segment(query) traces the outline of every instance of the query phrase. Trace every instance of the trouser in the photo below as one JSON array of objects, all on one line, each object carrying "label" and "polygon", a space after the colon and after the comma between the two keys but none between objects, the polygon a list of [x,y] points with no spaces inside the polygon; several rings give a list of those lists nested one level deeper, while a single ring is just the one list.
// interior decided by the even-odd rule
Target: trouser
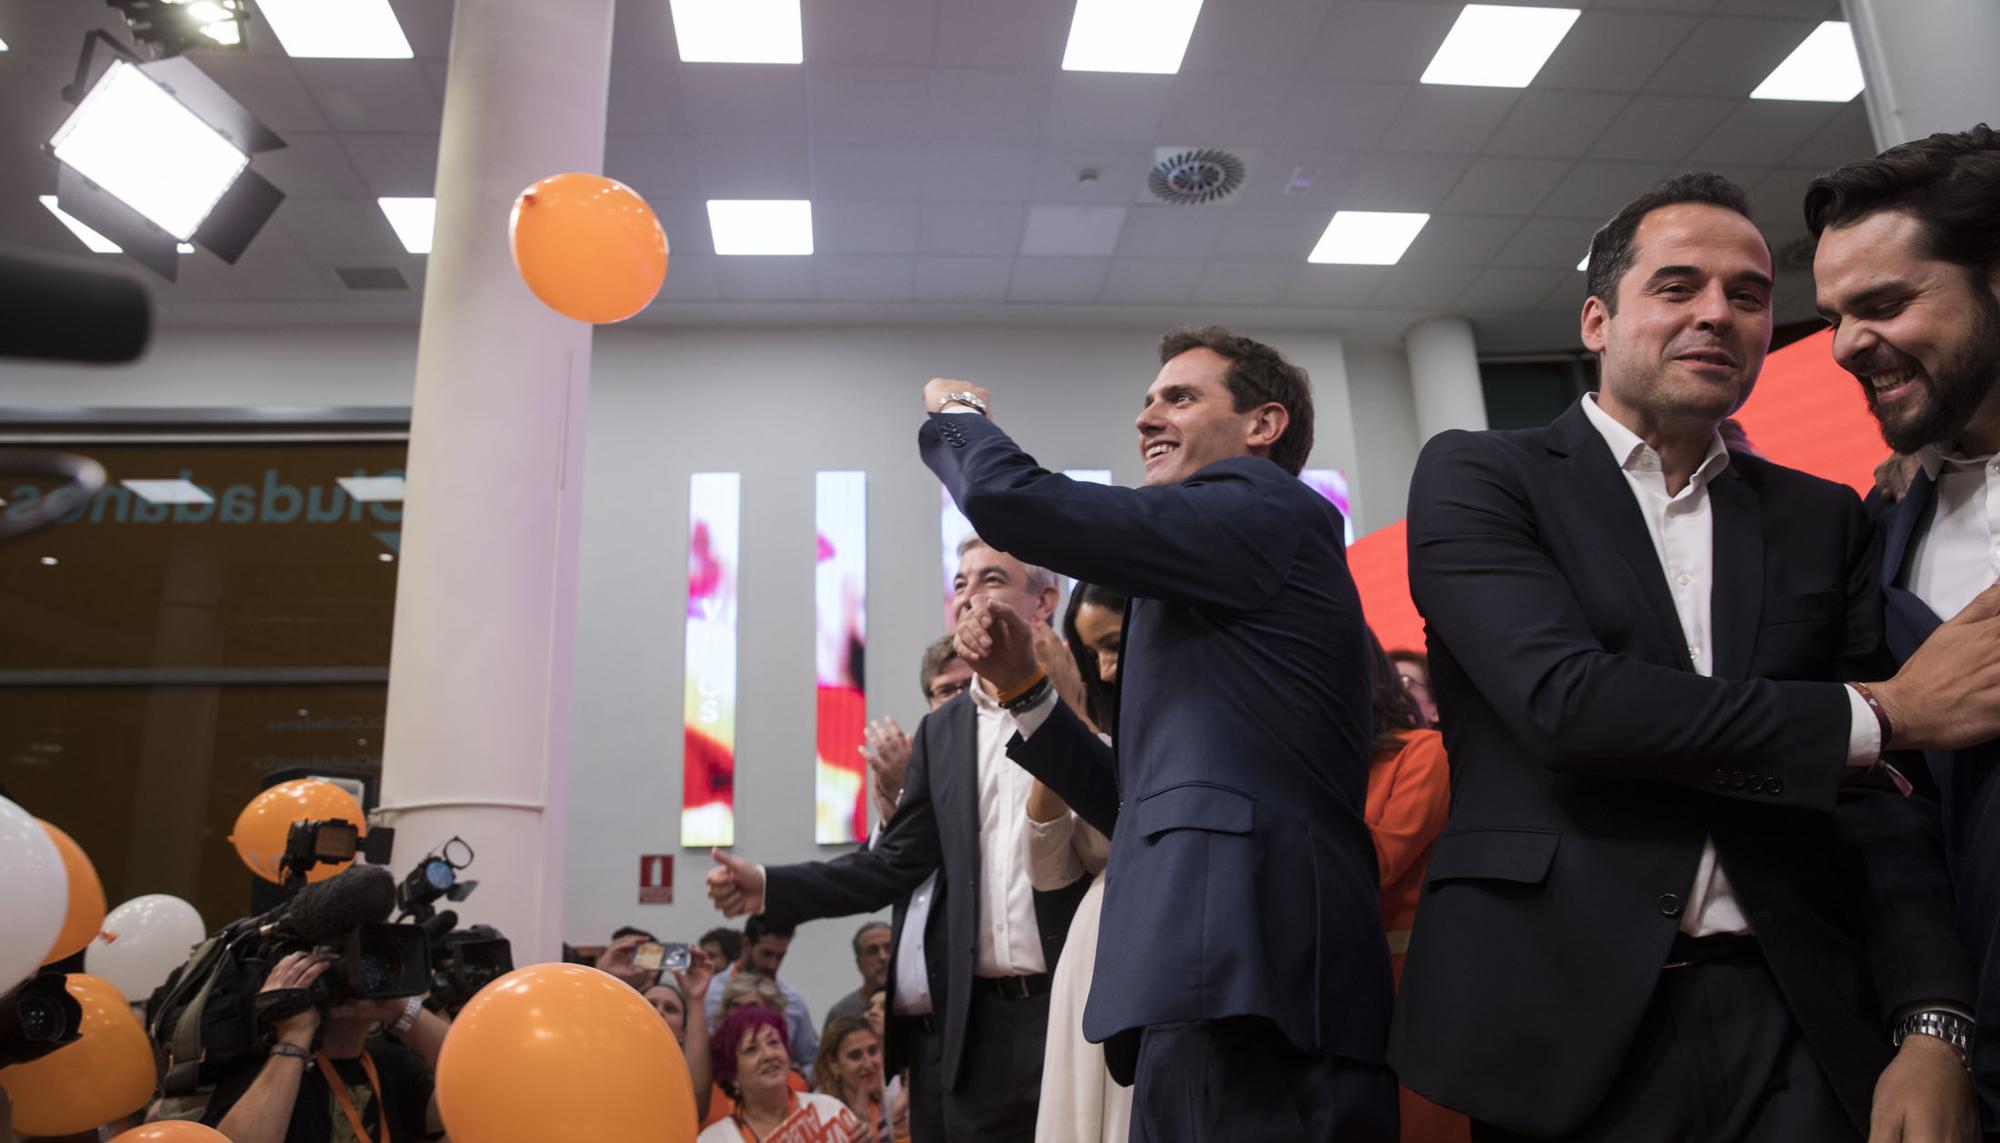
[{"label": "trouser", "polygon": [[[1577,1130],[1556,1138],[1562,1143],[1833,1143],[1861,1138],[1828,1083],[1752,938],[1707,938],[1733,951],[1719,957],[1664,969],[1637,1036],[1606,1099]],[[1517,1143],[1538,1138],[1475,1122],[1472,1132],[1473,1143]]]},{"label": "trouser", "polygon": [[1397,1088],[1387,1066],[1296,1048],[1270,1020],[1254,1017],[1147,1026],[1141,1034],[1135,1070],[1131,1143],[1323,1143],[1395,1143],[1397,1136]]},{"label": "trouser", "polygon": [[989,991],[975,982],[960,1069],[961,1082],[953,1090],[943,1068],[944,1038],[929,1018],[905,1017],[915,1033],[914,1048],[910,1055],[911,1125],[913,1143],[1033,1143],[1049,1006],[1046,983],[1036,995],[1009,998]]}]

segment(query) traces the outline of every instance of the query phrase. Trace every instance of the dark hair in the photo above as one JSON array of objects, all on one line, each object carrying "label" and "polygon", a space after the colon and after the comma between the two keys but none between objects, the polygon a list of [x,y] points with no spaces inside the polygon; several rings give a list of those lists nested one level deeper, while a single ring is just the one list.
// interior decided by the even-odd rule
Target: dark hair
[{"label": "dark hair", "polygon": [[1232,409],[1240,414],[1272,401],[1285,407],[1290,423],[1269,449],[1268,458],[1294,476],[1302,470],[1311,451],[1314,437],[1314,408],[1307,372],[1284,359],[1273,347],[1239,335],[1219,325],[1180,328],[1163,336],[1160,346],[1160,361],[1163,365],[1191,349],[1205,348],[1230,361],[1224,379],[1232,395]]},{"label": "dark hair", "polygon": [[711,1044],[712,1069],[715,1081],[734,1097],[740,1098],[741,1092],[736,1083],[739,1052],[744,1041],[762,1027],[775,1028],[788,1056],[791,1050],[784,1017],[758,1005],[745,1005],[725,1017],[714,1034]]},{"label": "dark hair", "polygon": [[1965,267],[1983,287],[2000,266],[2000,134],[1982,122],[1966,132],[1940,133],[1892,147],[1873,158],[1855,161],[1819,175],[1808,185],[1803,204],[1806,223],[1815,239],[1826,229],[1849,225],[1877,212],[1899,209],[1913,215],[1923,230],[1926,256]]},{"label": "dark hair", "polygon": [[812,1070],[812,1086],[816,1091],[834,1096],[846,1103],[848,1094],[840,1089],[837,1075],[838,1055],[842,1042],[857,1032],[865,1033],[879,1041],[881,1037],[863,1015],[850,1015],[831,1016],[822,1032]]},{"label": "dark hair", "polygon": [[866,934],[877,929],[891,929],[890,923],[879,920],[870,920],[862,925],[856,932],[851,942],[854,953],[858,956],[861,950],[861,941]]},{"label": "dark hair", "polygon": [[713,942],[721,946],[726,962],[733,963],[741,959],[743,945],[743,936],[740,931],[725,927],[718,927],[703,934],[696,943],[700,945]]},{"label": "dark hair", "polygon": [[751,915],[746,922],[744,932],[744,939],[747,946],[755,946],[765,935],[789,940],[795,936],[796,927],[792,925],[782,925],[768,921],[763,913]]},{"label": "dark hair", "polygon": [[1098,671],[1095,653],[1086,648],[1077,627],[1077,616],[1084,603],[1102,606],[1122,615],[1127,599],[1125,594],[1103,586],[1078,582],[1072,590],[1063,620],[1063,635],[1083,682],[1087,717],[1104,733],[1115,735],[1116,693],[1113,685],[1102,680]]},{"label": "dark hair", "polygon": [[1372,631],[1367,629],[1371,671],[1371,701],[1373,716],[1373,735],[1371,743],[1371,762],[1391,757],[1401,749],[1403,733],[1421,726],[1419,712],[1389,657]]},{"label": "dark hair", "polygon": [[1414,663],[1428,672],[1428,659],[1425,652],[1404,648],[1386,651],[1387,656],[1392,663],[1400,663],[1405,662]]},{"label": "dark hair", "polygon": [[959,658],[952,634],[946,634],[933,642],[925,649],[920,666],[920,685],[927,703],[931,698],[930,689],[931,681],[943,672],[947,664]]},{"label": "dark hair", "polygon": [[613,933],[611,938],[614,942],[627,936],[635,935],[645,937],[647,941],[657,941],[656,937],[649,931],[630,926],[622,926]]},{"label": "dark hair", "polygon": [[1750,204],[1746,191],[1730,180],[1713,172],[1697,171],[1671,176],[1620,209],[1591,239],[1587,269],[1587,294],[1600,300],[1609,313],[1616,314],[1618,284],[1635,263],[1635,232],[1647,214],[1666,207],[1690,203],[1710,205],[1727,209],[1749,218]]}]

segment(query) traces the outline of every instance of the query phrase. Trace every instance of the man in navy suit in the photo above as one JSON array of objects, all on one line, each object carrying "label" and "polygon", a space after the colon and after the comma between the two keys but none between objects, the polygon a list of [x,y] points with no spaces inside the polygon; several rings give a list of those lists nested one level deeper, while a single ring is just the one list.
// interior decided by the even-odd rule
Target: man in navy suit
[{"label": "man in navy suit", "polygon": [[1153,1143],[1169,1140],[1394,1140],[1395,1085],[1382,1060],[1389,996],[1387,949],[1379,918],[1374,850],[1362,816],[1371,721],[1363,619],[1345,561],[1340,514],[1296,477],[1311,448],[1312,403],[1305,373],[1262,344],[1210,327],[1167,335],[1137,426],[1146,479],[1138,490],[1078,483],[1041,468],[991,421],[984,389],[941,379],[926,386],[921,453],[981,535],[1025,559],[1126,594],[1116,757],[1054,696],[1035,664],[1024,618],[1002,601],[981,600],[959,621],[961,651],[1020,724],[1008,753],[1113,840],[1094,978],[1083,1021],[1086,1037],[1104,1043],[1114,1077],[1136,1084],[1132,1139]]},{"label": "man in navy suit", "polygon": [[[1814,266],[1820,312],[1836,329],[1832,350],[1838,363],[1857,378],[1890,446],[1921,463],[1910,488],[1885,521],[1881,572],[1889,647],[1900,662],[2000,576],[2000,310],[2000,134],[1982,125],[1968,132],[1933,135],[1827,173],[1810,184],[1805,203],[1807,222],[1819,241]],[[1930,754],[1926,758],[1937,787],[1958,912],[1959,936],[1979,974],[1974,1064],[1989,1140],[2000,1140],[2000,850],[2000,741]]]},{"label": "man in navy suit", "polygon": [[1432,852],[1399,994],[1389,1056],[1410,1088],[1472,1117],[1474,1141],[1822,1143],[1863,1138],[1969,1143],[1972,1091],[1946,1022],[1970,997],[1970,973],[1956,944],[1939,836],[1920,797],[1905,797],[1879,762],[1883,749],[1953,742],[2000,711],[1975,669],[2000,658],[2000,590],[1888,680],[1867,521],[1853,491],[1727,447],[1717,426],[1748,398],[1771,340],[1771,257],[1741,189],[1715,174],[1678,175],[1625,206],[1593,239],[1579,332],[1600,361],[1601,386],[1543,429],[1441,433],[1425,446],[1409,491],[1410,583],[1422,615],[1452,773],[1452,816]]}]

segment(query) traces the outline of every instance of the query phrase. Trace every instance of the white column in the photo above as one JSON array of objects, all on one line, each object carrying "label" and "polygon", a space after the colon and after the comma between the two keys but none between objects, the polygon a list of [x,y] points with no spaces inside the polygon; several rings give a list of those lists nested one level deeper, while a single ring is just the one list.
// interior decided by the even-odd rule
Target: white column
[{"label": "white column", "polygon": [[1934,133],[1963,131],[1981,122],[2000,125],[2000,72],[1993,67],[1995,46],[2000,46],[2000,3],[1976,0],[1843,0],[1843,8],[1851,24],[1866,83],[1863,93],[1876,146],[1882,149]]},{"label": "white column", "polygon": [[521,283],[509,257],[506,226],[514,195],[534,181],[560,172],[602,169],[614,0],[459,0],[454,19],[436,186],[438,208],[422,313],[392,651],[382,790],[383,821],[398,828],[396,870],[402,873],[426,850],[458,835],[475,848],[479,889],[459,910],[462,923],[492,923],[511,939],[517,964],[556,959],[561,941],[571,673],[583,440],[592,330],[546,309]]},{"label": "white column", "polygon": [[1437,433],[1450,429],[1484,430],[1487,426],[1484,392],[1481,386],[1473,328],[1469,320],[1461,317],[1446,316],[1427,319],[1412,326],[1405,335],[1419,447]]}]

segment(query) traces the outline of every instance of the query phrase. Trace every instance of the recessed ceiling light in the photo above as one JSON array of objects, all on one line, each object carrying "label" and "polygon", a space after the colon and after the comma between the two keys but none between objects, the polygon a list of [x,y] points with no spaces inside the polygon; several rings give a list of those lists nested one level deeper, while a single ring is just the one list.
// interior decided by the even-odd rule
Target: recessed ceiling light
[{"label": "recessed ceiling light", "polygon": [[408,253],[426,254],[431,253],[436,205],[435,199],[428,197],[380,197],[376,201]]},{"label": "recessed ceiling light", "polygon": [[[102,253],[122,253],[122,248],[97,231],[60,209],[56,195],[40,195],[37,200],[92,251]],[[189,243],[177,243],[176,249],[179,254],[191,254],[196,249]]]},{"label": "recessed ceiling light", "polygon": [[708,200],[707,205],[716,255],[811,255],[814,249],[810,200]]},{"label": "recessed ceiling light", "polygon": [[248,155],[137,67],[118,59],[89,91],[49,142],[55,157],[178,239],[186,242],[248,165]]},{"label": "recessed ceiling light", "polygon": [[1308,263],[1374,265],[1394,265],[1431,217],[1426,213],[1339,211],[1334,216],[1308,258]]},{"label": "recessed ceiling light", "polygon": [[4,40],[0,40],[0,52],[8,51],[8,46]]},{"label": "recessed ceiling light", "polygon": [[1751,92],[1751,99],[1842,103],[1852,99],[1864,89],[1864,80],[1850,25],[1840,21],[1827,21],[1822,23]]},{"label": "recessed ceiling light", "polygon": [[1077,0],[1062,65],[1065,71],[1177,74],[1202,5],[1200,0]]},{"label": "recessed ceiling light", "polygon": [[800,0],[671,0],[671,10],[680,59],[684,62],[717,62],[799,64],[803,62]]},{"label": "recessed ceiling light", "polygon": [[1576,270],[1580,272],[1587,271],[1589,262],[1590,255],[1587,251],[1586,253],[1576,266]]},{"label": "recessed ceiling light", "polygon": [[336,483],[356,502],[396,502],[405,499],[405,478],[401,476],[356,476],[336,478]]},{"label": "recessed ceiling light", "polygon": [[210,493],[184,478],[168,479],[128,479],[119,481],[123,486],[148,503],[163,505],[178,504],[208,504],[214,502],[214,498]]},{"label": "recessed ceiling light", "polygon": [[413,53],[388,0],[258,0],[257,8],[288,55],[297,58],[412,58]]},{"label": "recessed ceiling light", "polygon": [[377,557],[380,562],[394,562],[395,557],[392,553],[382,552]]},{"label": "recessed ceiling light", "polygon": [[40,563],[45,566],[54,566],[58,565],[59,561],[57,557],[49,556],[40,557]]},{"label": "recessed ceiling light", "polygon": [[1581,14],[1579,9],[1467,4],[1420,79],[1425,84],[1482,86],[1521,88],[1529,84]]}]

